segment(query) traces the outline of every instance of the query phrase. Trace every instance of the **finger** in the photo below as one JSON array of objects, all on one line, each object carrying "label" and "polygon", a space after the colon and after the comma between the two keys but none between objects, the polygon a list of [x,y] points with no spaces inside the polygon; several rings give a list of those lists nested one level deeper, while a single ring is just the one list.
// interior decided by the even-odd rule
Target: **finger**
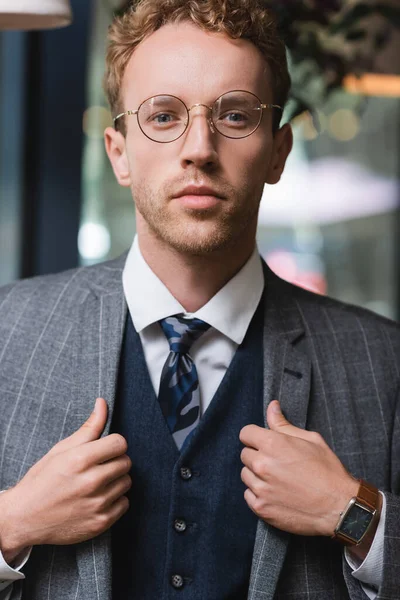
[{"label": "finger", "polygon": [[264,483],[264,482],[247,467],[243,467],[241,474],[241,479],[246,486],[251,490],[256,497],[258,497]]},{"label": "finger", "polygon": [[103,486],[107,485],[113,481],[129,473],[132,466],[132,462],[126,454],[116,458],[94,467],[95,471],[98,475],[99,481],[99,485]]},{"label": "finger", "polygon": [[88,420],[71,437],[75,436],[79,441],[80,444],[98,439],[102,434],[107,421],[108,409],[106,401],[102,398],[97,398],[94,409]]},{"label": "finger", "polygon": [[125,475],[111,483],[106,487],[104,495],[104,506],[106,507],[113,504],[115,502],[122,496],[126,494],[130,489],[132,485],[132,481],[129,475]]},{"label": "finger", "polygon": [[107,419],[108,409],[106,401],[102,398],[97,398],[93,412],[91,414],[85,423],[75,432],[73,434],[57,443],[50,451],[51,454],[57,454],[71,448],[99,438],[103,432]]},{"label": "finger", "polygon": [[125,495],[120,497],[117,501],[113,503],[110,507],[108,515],[109,519],[109,528],[117,521],[126,513],[129,508],[129,500]]},{"label": "finger", "polygon": [[78,450],[80,458],[83,467],[87,468],[94,465],[99,465],[120,457],[126,453],[128,449],[127,443],[124,437],[119,434],[114,433],[98,440],[95,440],[84,445]]},{"label": "finger", "polygon": [[257,499],[257,498],[250,488],[247,488],[244,493],[244,497],[250,509],[254,512],[256,511],[253,508],[254,504]]},{"label": "finger", "polygon": [[272,400],[268,406],[267,411],[267,419],[268,425],[272,431],[282,433],[290,436],[308,440],[308,432],[293,425],[285,418],[281,410],[279,402],[276,400]]},{"label": "finger", "polygon": [[268,432],[266,429],[252,424],[253,425],[248,425],[241,429],[239,436],[240,441],[248,447],[253,448],[256,450],[260,450],[265,442],[266,436],[268,436]]},{"label": "finger", "polygon": [[259,456],[259,451],[246,447],[241,452],[240,458],[243,464],[249,468],[251,469],[253,464],[257,459]]}]

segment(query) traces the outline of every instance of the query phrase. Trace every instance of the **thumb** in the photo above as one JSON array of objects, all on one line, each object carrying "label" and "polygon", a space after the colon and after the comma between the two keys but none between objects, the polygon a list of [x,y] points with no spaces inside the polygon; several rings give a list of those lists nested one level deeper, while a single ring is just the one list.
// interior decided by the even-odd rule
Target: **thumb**
[{"label": "thumb", "polygon": [[93,412],[82,426],[70,436],[58,442],[48,453],[53,456],[62,452],[66,451],[71,448],[87,442],[94,441],[100,437],[104,429],[107,419],[108,409],[106,401],[102,398],[97,398]]},{"label": "thumb", "polygon": [[291,424],[286,420],[281,410],[279,401],[273,399],[269,404],[267,408],[267,421],[269,426],[271,430],[278,430],[282,427],[284,427]]},{"label": "thumb", "polygon": [[268,427],[273,431],[277,431],[284,434],[303,439],[309,441],[309,432],[293,425],[284,417],[278,400],[273,400],[268,404],[267,413],[267,417]]},{"label": "thumb", "polygon": [[267,410],[267,419],[268,425],[271,430],[286,434],[295,437],[301,438],[305,439],[305,432],[301,429],[291,424],[284,416],[281,410],[279,401],[274,400],[269,403]]},{"label": "thumb", "polygon": [[83,443],[96,440],[101,436],[107,421],[108,409],[106,401],[102,398],[97,398],[95,404],[94,410],[93,411],[87,420],[73,435],[79,438],[79,443]]}]

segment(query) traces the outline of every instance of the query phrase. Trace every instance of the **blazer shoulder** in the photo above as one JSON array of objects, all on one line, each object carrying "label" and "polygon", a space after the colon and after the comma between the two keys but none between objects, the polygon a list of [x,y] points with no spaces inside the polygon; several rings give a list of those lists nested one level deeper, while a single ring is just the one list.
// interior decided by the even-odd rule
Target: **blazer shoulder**
[{"label": "blazer shoulder", "polygon": [[357,332],[363,336],[389,338],[395,344],[397,355],[400,360],[400,323],[363,307],[354,305],[331,297],[318,294],[277,278],[275,282],[279,297],[284,300],[283,305],[288,308],[293,308],[299,312],[304,325],[310,333],[329,332],[336,334],[342,333]]},{"label": "blazer shoulder", "polygon": [[0,326],[10,323],[18,316],[27,311],[31,314],[38,310],[41,314],[52,311],[56,305],[64,314],[75,310],[77,305],[82,304],[89,295],[97,296],[107,293],[122,293],[122,273],[125,260],[125,254],[116,259],[94,265],[75,268],[57,273],[22,279],[0,287]]},{"label": "blazer shoulder", "polygon": [[275,303],[279,308],[283,315],[297,314],[308,330],[319,331],[325,331],[330,330],[335,333],[359,329],[367,329],[371,331],[384,331],[388,335],[398,339],[400,346],[400,324],[392,319],[376,313],[369,309],[313,292],[284,280],[271,271],[272,270],[264,263],[264,271],[266,283],[266,290],[271,289],[272,294],[275,298]]}]

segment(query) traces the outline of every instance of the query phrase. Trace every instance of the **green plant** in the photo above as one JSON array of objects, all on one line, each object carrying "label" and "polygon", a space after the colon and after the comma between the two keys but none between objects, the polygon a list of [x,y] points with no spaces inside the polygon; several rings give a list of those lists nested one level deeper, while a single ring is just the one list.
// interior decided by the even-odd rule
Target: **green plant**
[{"label": "green plant", "polygon": [[266,4],[276,12],[281,32],[290,53],[292,80],[292,107],[290,118],[294,118],[305,110],[311,110],[320,106],[337,90],[342,88],[344,78],[350,74],[358,76],[372,70],[376,55],[389,43],[396,28],[400,28],[400,8],[386,2],[357,2],[346,0],[266,0]]}]

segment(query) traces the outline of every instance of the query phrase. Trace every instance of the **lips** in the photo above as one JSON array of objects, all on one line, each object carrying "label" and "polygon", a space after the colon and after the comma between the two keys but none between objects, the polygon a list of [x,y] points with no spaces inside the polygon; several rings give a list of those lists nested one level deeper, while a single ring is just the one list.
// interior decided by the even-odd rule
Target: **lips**
[{"label": "lips", "polygon": [[206,186],[188,186],[185,188],[176,195],[176,197],[191,196],[198,196],[215,197],[221,199],[224,197],[214,189],[210,187]]}]

